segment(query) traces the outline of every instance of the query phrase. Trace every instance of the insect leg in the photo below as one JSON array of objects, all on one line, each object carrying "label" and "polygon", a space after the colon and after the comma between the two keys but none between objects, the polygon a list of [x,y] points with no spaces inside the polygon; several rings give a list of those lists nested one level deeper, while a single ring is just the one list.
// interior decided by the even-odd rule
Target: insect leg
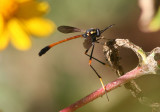
[{"label": "insect leg", "polygon": [[[107,64],[103,62],[92,56],[93,59],[100,63],[104,65],[105,65]],[[88,48],[85,52],[85,55],[91,58],[91,55],[87,54],[89,50]],[[93,49],[93,48],[92,47],[92,49]],[[93,51],[92,50],[92,52],[93,52]]]},{"label": "insect leg", "polygon": [[[94,49],[94,42],[92,45],[92,49],[89,62],[89,65],[96,74],[98,77],[104,90],[105,90],[106,96],[108,100],[109,102],[109,100],[106,89],[105,88],[104,84],[101,77],[91,64],[91,61],[93,57],[92,57]],[[86,52],[88,52],[87,50]]]},{"label": "insect leg", "polygon": [[105,90],[106,96],[109,102],[109,97],[108,97],[106,89],[103,82],[101,77],[97,72],[91,64],[90,66],[94,72],[95,72],[99,79],[104,90]]},{"label": "insect leg", "polygon": [[[104,65],[105,65],[107,64],[103,62],[92,56],[93,59],[100,63]],[[86,53],[84,54],[89,57],[90,57],[90,55]]]}]

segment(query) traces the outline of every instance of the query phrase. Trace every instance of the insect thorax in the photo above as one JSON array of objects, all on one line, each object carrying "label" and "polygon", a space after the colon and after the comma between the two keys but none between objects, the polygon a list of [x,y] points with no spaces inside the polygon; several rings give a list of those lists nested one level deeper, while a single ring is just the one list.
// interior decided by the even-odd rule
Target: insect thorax
[{"label": "insect thorax", "polygon": [[100,35],[100,30],[99,29],[95,29],[91,28],[92,29],[88,29],[83,35],[84,38],[90,37],[93,38],[100,37],[101,33]]}]

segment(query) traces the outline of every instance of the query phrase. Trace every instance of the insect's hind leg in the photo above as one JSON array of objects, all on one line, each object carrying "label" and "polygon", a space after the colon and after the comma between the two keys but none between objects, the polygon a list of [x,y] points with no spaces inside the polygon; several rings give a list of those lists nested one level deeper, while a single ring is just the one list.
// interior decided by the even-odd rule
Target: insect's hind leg
[{"label": "insect's hind leg", "polygon": [[[92,56],[92,58],[103,65],[105,65],[107,64],[103,62],[96,58]],[[84,54],[89,57],[91,57],[91,55],[87,54],[89,50],[90,49],[87,49]]]},{"label": "insect's hind leg", "polygon": [[92,58],[99,62],[103,64],[106,64],[104,63],[93,57],[92,57],[94,49],[94,44],[92,44],[92,50],[90,55],[87,55],[88,50],[86,50],[85,54],[88,56],[90,56],[89,65],[96,74],[98,77],[104,90],[106,94],[106,96],[108,100],[109,102],[109,100],[106,89],[103,82],[101,77],[91,64],[91,62]]},{"label": "insect's hind leg", "polygon": [[101,77],[92,65],[91,64],[89,65],[96,74],[98,77],[104,90],[105,90],[106,96],[109,102],[109,97],[108,97],[106,89],[103,82]]}]

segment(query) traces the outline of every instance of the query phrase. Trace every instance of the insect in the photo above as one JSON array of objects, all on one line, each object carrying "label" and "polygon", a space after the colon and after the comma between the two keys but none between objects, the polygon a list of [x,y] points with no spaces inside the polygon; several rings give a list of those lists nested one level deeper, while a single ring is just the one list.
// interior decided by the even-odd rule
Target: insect
[{"label": "insect", "polygon": [[[101,34],[105,31],[113,26],[115,24],[113,24],[107,27],[102,30],[98,29],[99,28],[95,29],[92,28],[85,31],[82,30],[78,28],[70,26],[60,26],[56,29],[59,29],[57,30],[63,33],[67,33],[65,34],[70,33],[79,32],[83,32],[83,34],[79,35],[78,35],[71,37],[65,39],[51,44],[45,47],[39,52],[39,56],[41,56],[46,53],[49,49],[61,43],[74,39],[81,37],[85,38],[83,45],[86,50],[85,53],[88,57],[89,55],[89,65],[96,74],[98,77],[100,81],[102,86],[106,93],[107,93],[103,82],[101,77],[97,72],[93,66],[91,65],[92,59],[93,59],[99,62],[104,65],[106,64],[104,63],[96,58],[95,58],[92,56],[93,54],[94,49],[95,45],[95,43],[98,43],[98,39],[99,40],[103,38]],[[87,54],[90,48],[91,48],[91,52],[90,56],[89,54]],[[108,96],[107,97],[108,99]]]}]

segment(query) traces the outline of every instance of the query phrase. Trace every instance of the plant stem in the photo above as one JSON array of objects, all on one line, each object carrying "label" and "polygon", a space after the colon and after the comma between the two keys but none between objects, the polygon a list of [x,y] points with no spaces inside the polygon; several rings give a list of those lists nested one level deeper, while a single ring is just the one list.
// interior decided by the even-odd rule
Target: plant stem
[{"label": "plant stem", "polygon": [[[136,68],[129,72],[128,72],[124,75],[120,77],[114,81],[105,85],[106,91],[109,92],[114,89],[121,86],[122,85],[134,79],[143,75],[145,74],[142,72],[142,68],[140,67],[136,67]],[[61,112],[72,112],[86,104],[98,98],[99,97],[103,96],[105,94],[105,90],[102,88],[99,89],[85,97],[71,105],[67,107],[60,111]]]}]

